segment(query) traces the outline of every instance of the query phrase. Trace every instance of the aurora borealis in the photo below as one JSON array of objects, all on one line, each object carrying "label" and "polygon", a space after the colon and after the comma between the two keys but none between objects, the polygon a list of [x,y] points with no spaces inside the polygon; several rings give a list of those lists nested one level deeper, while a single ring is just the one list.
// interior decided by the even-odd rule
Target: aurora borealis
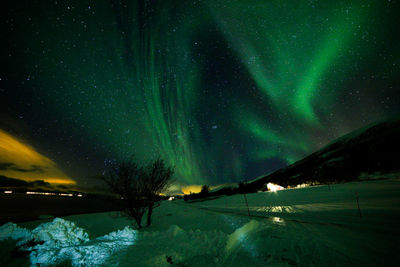
[{"label": "aurora borealis", "polygon": [[79,184],[90,184],[89,176],[102,173],[106,161],[122,159],[134,154],[138,160],[143,161],[160,156],[175,166],[177,182],[182,185],[231,183],[252,179],[295,162],[344,134],[363,126],[400,115],[399,78],[399,49],[397,1],[225,1],[221,0],[197,1],[161,1],[112,1],[18,1],[3,12],[3,41],[0,97],[1,105],[0,129],[17,138],[22,138],[57,164],[62,171]]}]

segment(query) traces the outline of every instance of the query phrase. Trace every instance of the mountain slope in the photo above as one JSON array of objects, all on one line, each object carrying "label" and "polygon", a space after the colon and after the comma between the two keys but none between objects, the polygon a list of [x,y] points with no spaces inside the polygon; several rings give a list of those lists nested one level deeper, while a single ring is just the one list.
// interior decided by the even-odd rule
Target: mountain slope
[{"label": "mountain slope", "polygon": [[341,137],[320,150],[289,166],[257,180],[248,185],[252,188],[261,188],[264,184],[269,182],[276,183],[283,186],[293,186],[298,184],[314,182],[325,183],[355,180],[363,173],[371,174],[374,173],[388,173],[400,170],[400,161],[398,155],[400,152],[400,120],[396,119],[360,129]]}]

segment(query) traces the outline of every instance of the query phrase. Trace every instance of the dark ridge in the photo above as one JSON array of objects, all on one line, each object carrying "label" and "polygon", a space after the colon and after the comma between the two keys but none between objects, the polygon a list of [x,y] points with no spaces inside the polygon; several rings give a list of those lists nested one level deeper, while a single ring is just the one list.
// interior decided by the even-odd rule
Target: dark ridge
[{"label": "dark ridge", "polygon": [[396,119],[365,127],[339,138],[325,147],[285,168],[279,170],[273,173],[248,184],[248,186],[255,188],[261,188],[265,183],[272,182],[286,187],[293,186],[304,183],[320,183],[324,184],[338,182],[350,181],[359,179],[360,175],[372,175],[390,173],[400,171],[400,163],[397,156],[400,150],[400,120]]}]

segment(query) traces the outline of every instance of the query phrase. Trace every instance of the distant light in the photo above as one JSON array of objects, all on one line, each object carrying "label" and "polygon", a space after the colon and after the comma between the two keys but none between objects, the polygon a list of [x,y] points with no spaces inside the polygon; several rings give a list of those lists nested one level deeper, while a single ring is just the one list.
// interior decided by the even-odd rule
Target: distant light
[{"label": "distant light", "polygon": [[41,192],[27,191],[26,194],[31,195],[56,195],[56,193],[48,192]]},{"label": "distant light", "polygon": [[[48,192],[39,192],[31,191],[27,191],[26,194],[31,195],[51,195],[66,196],[71,197],[74,195],[71,193],[60,193],[56,194],[58,193]],[[82,194],[78,194],[78,196],[82,197]]]},{"label": "distant light", "polygon": [[285,188],[279,185],[271,183],[268,183],[267,186],[268,190],[272,192],[274,192],[285,189]]},{"label": "distant light", "polygon": [[300,184],[296,185],[296,188],[304,188],[310,186],[310,184],[302,183],[304,184]]},{"label": "distant light", "polygon": [[60,193],[57,195],[62,196],[67,196],[72,197],[73,195],[74,194],[66,193]]},{"label": "distant light", "polygon": [[6,194],[12,194],[14,192],[11,190],[7,190],[3,192]]},{"label": "distant light", "polygon": [[280,224],[285,224],[285,222],[283,218],[277,217],[272,217],[272,221],[275,223]]},{"label": "distant light", "polygon": [[174,197],[172,196],[168,198],[169,201],[174,200]]},{"label": "distant light", "polygon": [[77,194],[78,197],[82,197],[83,195],[79,193],[80,194]]}]

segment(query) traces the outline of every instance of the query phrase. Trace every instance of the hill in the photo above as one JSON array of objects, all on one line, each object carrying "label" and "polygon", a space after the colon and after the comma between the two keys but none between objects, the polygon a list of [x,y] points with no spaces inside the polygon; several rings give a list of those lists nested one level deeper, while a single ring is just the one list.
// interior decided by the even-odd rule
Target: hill
[{"label": "hill", "polygon": [[298,161],[287,167],[270,174],[248,184],[251,189],[258,189],[268,182],[276,183],[285,187],[306,183],[329,183],[356,180],[363,176],[380,175],[400,171],[400,163],[398,157],[400,150],[400,120],[396,119],[362,128],[343,136],[332,142],[325,147]]}]

